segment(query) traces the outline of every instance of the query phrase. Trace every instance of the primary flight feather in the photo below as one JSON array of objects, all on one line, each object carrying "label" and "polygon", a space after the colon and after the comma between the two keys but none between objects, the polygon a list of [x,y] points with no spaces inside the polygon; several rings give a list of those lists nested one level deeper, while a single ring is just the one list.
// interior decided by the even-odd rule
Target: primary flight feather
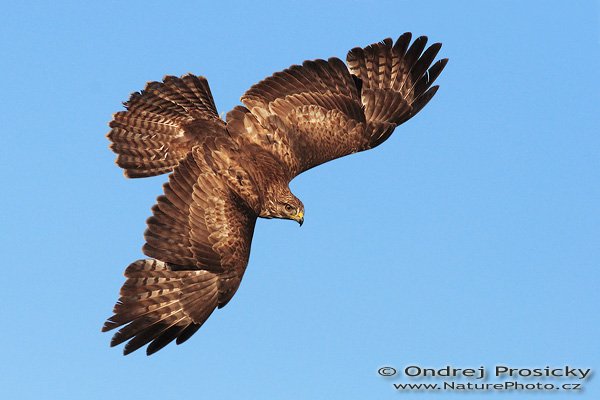
[{"label": "primary flight feather", "polygon": [[143,251],[150,259],[139,260],[126,267],[126,278],[112,316],[104,324],[103,331],[120,328],[110,341],[113,346],[125,342],[125,355],[148,344],[147,354],[152,354],[174,340],[179,344],[191,337],[215,310],[226,305],[236,292],[247,266],[255,223],[258,217],[291,219],[303,224],[305,206],[290,190],[289,182],[300,173],[330,160],[375,147],[387,139],[396,127],[416,115],[435,94],[439,86],[431,86],[448,62],[446,58],[433,63],[442,45],[437,42],[426,49],[427,38],[421,35],[411,43],[411,33],[405,33],[394,43],[390,38],[363,48],[354,48],[347,55],[346,64],[337,58],[309,61],[276,73],[251,87],[242,97],[243,106],[237,106],[227,114],[225,122],[219,117],[206,78],[189,74],[182,77],[166,76],[162,82],[150,82],[143,91],[133,94],[125,104],[126,110],[116,113],[110,124],[111,149],[118,155],[116,162],[129,178],[146,177],[171,172],[148,221]]}]

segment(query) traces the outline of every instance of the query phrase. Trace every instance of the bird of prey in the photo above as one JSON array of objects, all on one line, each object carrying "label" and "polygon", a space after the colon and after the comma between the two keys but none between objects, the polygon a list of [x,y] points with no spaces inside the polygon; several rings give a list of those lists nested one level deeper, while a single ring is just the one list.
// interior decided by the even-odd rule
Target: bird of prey
[{"label": "bird of prey", "polygon": [[447,58],[434,61],[442,45],[437,42],[426,49],[427,36],[418,37],[411,44],[412,36],[407,31],[394,42],[390,39],[350,50],[345,63],[337,58],[310,60],[276,73],[251,87],[241,98],[243,105],[228,111],[225,122],[219,117],[206,78],[189,74],[180,77],[166,76],[162,82],[149,82],[144,90],[132,94],[122,111],[114,114],[107,136],[126,177],[133,178],[170,174],[147,222],[143,252],[148,258],[133,262],[125,270],[126,279],[111,317],[104,324],[103,331],[121,328],[112,336],[111,347],[126,342],[123,354],[128,354],[148,344],[147,355],[153,354],[174,340],[179,344],[190,338],[216,309],[226,306],[238,289],[248,263],[252,237],[257,218],[278,218],[304,222],[304,205],[289,189],[289,182],[302,172],[333,159],[376,147],[389,137],[397,126],[412,118],[431,100],[439,86],[431,86],[447,63]]}]

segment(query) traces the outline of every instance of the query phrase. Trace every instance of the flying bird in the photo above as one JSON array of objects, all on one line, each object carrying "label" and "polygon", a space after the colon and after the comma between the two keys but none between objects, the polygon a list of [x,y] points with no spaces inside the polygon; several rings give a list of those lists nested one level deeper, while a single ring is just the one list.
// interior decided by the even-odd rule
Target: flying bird
[{"label": "flying bird", "polygon": [[126,279],[111,317],[104,323],[103,331],[121,328],[112,336],[111,347],[125,342],[124,355],[147,345],[148,356],[175,340],[178,345],[190,338],[216,309],[226,306],[238,289],[248,263],[253,232],[257,218],[276,218],[293,220],[303,225],[305,206],[289,189],[289,182],[300,173],[333,159],[376,147],[390,137],[395,128],[417,114],[434,96],[438,88],[432,84],[447,64],[447,58],[434,61],[442,45],[437,42],[426,49],[427,36],[418,37],[411,43],[412,33],[404,33],[394,42],[389,38],[363,48],[349,50],[345,63],[338,58],[308,61],[276,73],[251,87],[241,98],[243,106],[237,106],[227,113],[225,122],[219,116],[207,81],[204,77],[188,74],[181,77],[166,76],[162,82],[149,82],[143,91],[132,93],[123,110],[114,114],[107,137],[127,178],[138,178],[170,173],[162,195],[158,199],[147,222],[143,252],[148,258],[133,262],[125,270]]}]

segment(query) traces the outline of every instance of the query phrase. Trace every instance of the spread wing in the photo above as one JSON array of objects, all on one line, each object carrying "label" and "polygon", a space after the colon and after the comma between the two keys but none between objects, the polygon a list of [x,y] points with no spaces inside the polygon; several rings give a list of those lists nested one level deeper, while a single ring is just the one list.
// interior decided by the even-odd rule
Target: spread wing
[{"label": "spread wing", "polygon": [[224,132],[225,123],[219,118],[207,80],[203,77],[188,74],[182,77],[166,76],[162,82],[149,82],[143,91],[133,93],[128,101],[124,103],[127,110],[115,113],[109,125],[111,129],[107,136],[112,141],[111,148],[117,155],[116,163],[125,170],[125,176],[132,178],[152,176],[172,171],[197,143],[202,136],[217,132]]},{"label": "spread wing", "polygon": [[208,152],[207,147],[197,146],[169,178],[169,182],[164,187],[164,195],[159,197],[157,203],[152,210],[153,216],[148,219],[148,228],[145,234],[146,243],[143,250],[146,255],[166,262],[188,268],[203,269],[220,273],[246,264],[256,215],[231,187],[226,177],[217,173],[205,163]]},{"label": "spread wing", "polygon": [[159,197],[148,223],[144,253],[157,260],[141,260],[132,264],[125,272],[127,279],[121,290],[121,296],[114,310],[115,314],[104,325],[104,331],[122,326],[112,339],[113,346],[129,340],[123,351],[127,354],[149,343],[147,353],[152,354],[177,338],[178,344],[186,340],[199,329],[215,308],[224,306],[232,298],[240,283],[248,261],[252,237],[257,215],[230,187],[226,178],[216,174],[206,163],[202,148],[198,146],[184,159],[171,175],[164,189],[165,194]]},{"label": "spread wing", "polygon": [[431,86],[446,64],[447,58],[430,65],[442,46],[437,42],[424,51],[427,40],[424,36],[417,38],[410,46],[411,34],[406,32],[394,44],[390,38],[364,48],[355,48],[348,53],[347,60],[348,66],[338,59],[307,61],[300,66],[294,66],[275,74],[251,87],[242,98],[244,105],[233,110],[227,115],[228,131],[248,135],[251,140],[272,151],[286,166],[291,177],[320,164],[343,156],[375,147],[387,139],[396,127],[411,118],[421,110],[437,91],[437,86]]}]

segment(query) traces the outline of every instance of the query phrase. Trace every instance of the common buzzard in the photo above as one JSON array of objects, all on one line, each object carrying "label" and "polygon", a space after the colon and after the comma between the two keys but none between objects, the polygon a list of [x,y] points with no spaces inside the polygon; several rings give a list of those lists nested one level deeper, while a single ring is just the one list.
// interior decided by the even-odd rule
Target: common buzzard
[{"label": "common buzzard", "polygon": [[127,342],[123,354],[128,354],[149,343],[146,354],[151,355],[174,340],[180,345],[196,332],[216,308],[224,307],[236,292],[247,266],[254,227],[258,217],[290,219],[302,224],[304,219],[304,205],[289,189],[289,182],[300,173],[330,160],[378,146],[390,136],[396,127],[416,115],[433,97],[439,86],[431,86],[448,62],[446,58],[431,64],[442,46],[438,42],[425,49],[428,37],[420,36],[411,44],[412,33],[405,33],[394,43],[390,38],[363,48],[354,48],[348,53],[346,64],[337,58],[309,61],[276,73],[251,87],[241,98],[243,104],[228,112],[224,121],[219,117],[206,78],[189,74],[181,77],[168,76],[161,82],[149,82],[143,91],[134,93],[109,124],[111,148],[118,155],[116,162],[130,179],[171,173],[148,221],[143,252],[150,258],[136,261],[125,270],[126,278],[112,316],[104,323],[103,332],[121,327],[113,336],[111,346]]}]

